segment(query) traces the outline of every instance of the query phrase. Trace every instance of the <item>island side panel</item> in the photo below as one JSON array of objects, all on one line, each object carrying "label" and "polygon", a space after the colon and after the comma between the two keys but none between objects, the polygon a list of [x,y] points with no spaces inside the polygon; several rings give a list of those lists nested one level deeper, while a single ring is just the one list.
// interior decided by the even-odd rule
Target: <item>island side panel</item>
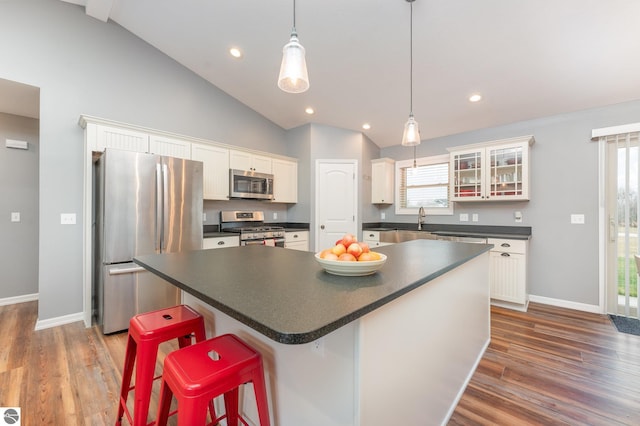
[{"label": "island side panel", "polygon": [[358,349],[359,367],[359,424],[370,426],[398,424],[415,425],[435,425],[446,424],[489,343],[490,333],[489,255],[485,253],[381,308],[362,317],[359,321]]},{"label": "island side panel", "polygon": [[[357,323],[348,324],[323,337],[319,340],[321,347],[316,350],[315,342],[297,345],[282,344],[270,339],[187,293],[183,291],[183,301],[201,313],[205,318],[208,337],[229,333],[237,335],[262,354],[265,371],[271,420],[273,425],[284,426],[350,426],[356,424],[357,409],[355,388],[357,384],[356,375],[355,343],[357,334]],[[253,425],[258,425],[255,401],[252,388],[248,385],[240,392],[241,412],[248,417]],[[225,411],[218,400],[216,408]]]}]

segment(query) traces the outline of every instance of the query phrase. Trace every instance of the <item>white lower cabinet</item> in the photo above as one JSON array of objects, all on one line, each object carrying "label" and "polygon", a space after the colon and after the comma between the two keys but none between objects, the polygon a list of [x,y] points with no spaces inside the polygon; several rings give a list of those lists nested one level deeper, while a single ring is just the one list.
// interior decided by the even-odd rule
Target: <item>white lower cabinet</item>
[{"label": "white lower cabinet", "polygon": [[240,245],[238,236],[230,236],[226,237],[219,237],[203,238],[203,249],[216,249],[221,248],[236,247]]},{"label": "white lower cabinet", "polygon": [[490,252],[490,287],[492,304],[523,311],[527,310],[529,299],[527,283],[527,257],[528,241],[524,240],[496,239],[489,238],[487,243],[495,245]]},{"label": "white lower cabinet", "polygon": [[368,244],[370,248],[374,248],[392,244],[393,243],[380,242],[380,231],[375,231],[363,230],[363,236],[362,241]]},{"label": "white lower cabinet", "polygon": [[285,248],[290,249],[304,251],[309,251],[309,231],[296,231],[294,232],[285,232]]}]

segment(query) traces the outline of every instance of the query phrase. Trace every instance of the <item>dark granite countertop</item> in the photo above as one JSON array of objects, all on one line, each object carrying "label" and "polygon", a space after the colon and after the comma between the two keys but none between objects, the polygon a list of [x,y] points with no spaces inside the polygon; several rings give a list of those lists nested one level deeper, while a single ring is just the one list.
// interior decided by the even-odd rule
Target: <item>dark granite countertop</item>
[{"label": "dark granite countertop", "polygon": [[443,241],[418,240],[382,247],[376,250],[388,256],[387,262],[376,274],[363,277],[342,277],[326,273],[315,260],[314,253],[263,246],[232,247],[221,250],[202,250],[179,253],[137,256],[135,262],[203,301],[277,342],[288,344],[299,344],[311,342],[403,295],[489,250],[493,246],[484,244],[467,244]]},{"label": "dark granite countertop", "polygon": [[[422,231],[428,232],[444,236],[474,237],[487,238],[499,238],[529,240],[532,235],[532,227],[518,226],[469,225],[449,224],[422,224]],[[379,231],[408,230],[417,231],[417,223],[389,223],[379,222],[377,223],[364,223],[362,227],[363,231]]]},{"label": "dark granite countertop", "polygon": [[203,235],[204,238],[208,238],[225,237],[238,237],[238,235],[236,234],[231,233],[227,232],[205,232]]}]

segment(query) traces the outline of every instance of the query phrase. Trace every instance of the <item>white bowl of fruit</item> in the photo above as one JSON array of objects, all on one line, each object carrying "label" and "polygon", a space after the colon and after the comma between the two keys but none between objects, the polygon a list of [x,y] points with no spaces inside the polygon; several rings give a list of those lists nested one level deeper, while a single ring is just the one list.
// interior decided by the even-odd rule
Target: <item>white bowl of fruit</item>
[{"label": "white bowl of fruit", "polygon": [[363,276],[373,274],[383,266],[387,259],[386,255],[371,251],[368,244],[357,241],[356,237],[351,234],[346,234],[342,239],[338,240],[334,246],[315,254],[316,259],[326,272],[336,275],[347,276]]}]

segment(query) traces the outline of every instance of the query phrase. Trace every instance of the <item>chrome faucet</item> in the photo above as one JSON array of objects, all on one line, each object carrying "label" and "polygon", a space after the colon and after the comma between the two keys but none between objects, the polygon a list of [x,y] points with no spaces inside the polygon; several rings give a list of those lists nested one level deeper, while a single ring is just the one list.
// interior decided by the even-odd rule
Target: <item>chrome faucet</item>
[{"label": "chrome faucet", "polygon": [[422,230],[422,226],[424,222],[426,215],[424,208],[425,207],[421,207],[419,208],[418,217],[418,230]]}]

